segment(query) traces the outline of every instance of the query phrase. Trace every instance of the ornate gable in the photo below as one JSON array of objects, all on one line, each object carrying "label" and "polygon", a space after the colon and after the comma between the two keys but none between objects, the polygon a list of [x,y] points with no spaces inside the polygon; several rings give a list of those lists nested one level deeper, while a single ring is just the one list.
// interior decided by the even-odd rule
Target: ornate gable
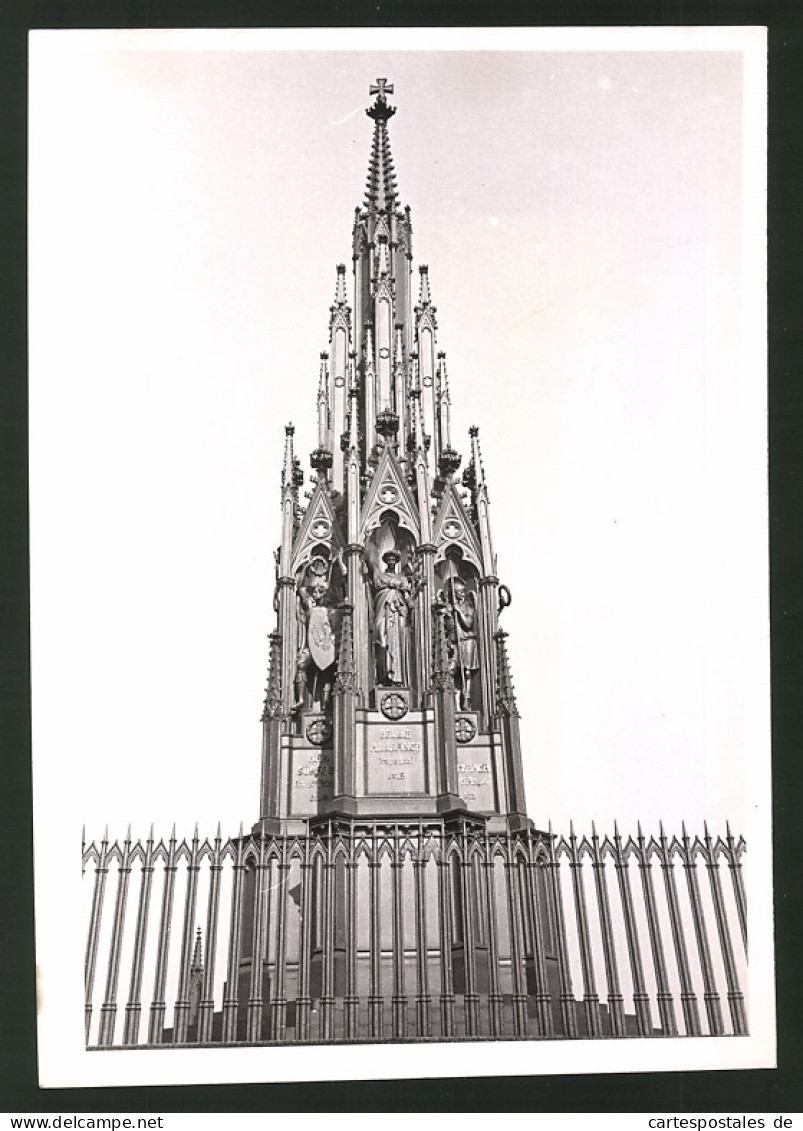
[{"label": "ornate gable", "polygon": [[417,507],[397,459],[387,447],[382,454],[364,500],[361,524],[361,537],[363,541],[372,530],[380,525],[382,515],[389,511],[396,515],[400,526],[409,530],[418,543],[420,539],[420,525],[417,512]]},{"label": "ornate gable", "polygon": [[345,547],[345,542],[333,509],[330,496],[323,484],[319,482],[313,493],[297,533],[293,551],[292,570],[294,574],[311,556],[314,546],[323,544],[330,548],[332,555]]},{"label": "ornate gable", "polygon": [[461,551],[463,559],[473,564],[482,575],[482,562],[481,549],[470,519],[453,483],[447,483],[434,520],[433,541],[436,547],[436,562],[444,560],[450,547],[454,546]]}]

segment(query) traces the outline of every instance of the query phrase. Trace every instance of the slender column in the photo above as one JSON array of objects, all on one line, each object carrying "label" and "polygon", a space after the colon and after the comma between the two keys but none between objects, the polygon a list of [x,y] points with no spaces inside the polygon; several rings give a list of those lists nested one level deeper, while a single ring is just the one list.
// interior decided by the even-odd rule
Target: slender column
[{"label": "slender column", "polygon": [[479,605],[478,630],[480,653],[480,681],[482,705],[482,728],[491,728],[496,715],[497,657],[494,638],[498,628],[497,603],[498,597],[498,580],[496,576],[480,577],[479,584]]},{"label": "slender column", "polygon": [[521,949],[522,927],[519,912],[519,903],[517,889],[519,876],[512,844],[508,836],[507,847],[507,856],[504,863],[506,881],[511,957],[512,997],[514,1028],[515,1037],[527,1036],[527,997],[525,989],[523,970],[523,958]]},{"label": "slender column", "polygon": [[282,837],[280,841],[281,851],[281,858],[278,864],[278,882],[276,898],[276,947],[275,970],[275,991],[272,1002],[272,1036],[277,1041],[284,1042],[286,1037],[287,1004],[286,995],[286,956],[287,908],[287,883],[290,865],[287,860],[287,837]]},{"label": "slender column", "polygon": [[356,751],[355,747],[356,725],[356,670],[353,635],[353,607],[345,601],[341,606],[342,618],[338,659],[338,667],[334,691],[334,787],[333,808],[342,810],[353,804],[356,793]]},{"label": "slender column", "polygon": [[210,1042],[212,1038],[212,1028],[214,1009],[214,981],[217,941],[221,871],[221,831],[218,823],[210,869],[210,886],[207,904],[206,937],[206,961],[204,969],[201,1000],[199,1007],[198,1038],[199,1042]]},{"label": "slender column", "polygon": [[354,832],[349,830],[349,856],[346,867],[346,891],[345,896],[346,912],[344,1027],[344,1036],[348,1039],[355,1039],[358,1035],[358,1022],[359,1000],[357,992],[357,898],[358,866],[355,854]]},{"label": "slender column", "polygon": [[699,881],[691,843],[684,826],[682,836],[682,856],[691,908],[704,987],[704,997],[710,1036],[724,1035],[724,1027],[719,996],[714,976],[709,944],[699,887]]},{"label": "slender column", "polygon": [[299,1041],[308,1041],[310,1037],[310,1011],[311,1007],[310,986],[310,977],[312,934],[312,862],[310,858],[311,846],[311,837],[306,837],[306,857],[301,866],[301,915],[299,953],[298,995],[296,1005],[296,1036]]},{"label": "slender column", "polygon": [[677,1026],[672,995],[669,988],[665,961],[655,897],[649,852],[639,822],[637,856],[640,873],[657,988],[657,999],[662,1035],[669,1036],[677,1036]]},{"label": "slender column", "polygon": [[592,863],[599,913],[607,988],[607,1000],[611,1021],[612,1037],[626,1037],[626,1025],[624,1016],[623,997],[620,987],[605,866],[595,827],[592,822]]},{"label": "slender column", "polygon": [[196,825],[192,841],[190,861],[187,870],[187,885],[183,925],[178,994],[174,1010],[174,1022],[173,1037],[174,1043],[181,1043],[187,1040],[189,1013],[191,1006],[189,998],[189,974],[192,961],[193,942],[195,929],[195,914],[199,868],[198,859],[198,829]]},{"label": "slender column", "polygon": [[637,925],[635,916],[628,864],[621,842],[621,837],[615,824],[614,846],[615,850],[614,858],[621,899],[629,958],[634,989],[633,996],[638,1032],[638,1036],[650,1036],[652,1029],[652,1020],[649,1000],[644,979]]},{"label": "slender column", "polygon": [[496,904],[496,899],[493,845],[486,832],[484,846],[484,858],[482,864],[484,880],[487,916],[488,938],[489,992],[489,1028],[491,1037],[499,1037],[502,1033],[502,1007],[503,997],[500,991]]},{"label": "slender column", "polygon": [[406,1036],[407,1020],[407,998],[405,992],[403,904],[402,899],[403,857],[398,832],[398,825],[394,831],[394,852],[391,868],[393,883],[392,897],[394,990],[392,1000],[392,1021],[394,1038],[402,1039]]},{"label": "slender column", "polygon": [[463,952],[465,975],[464,1007],[466,1034],[468,1037],[479,1035],[479,996],[476,991],[476,964],[474,926],[474,895],[471,886],[472,863],[467,836],[463,830],[462,841],[463,853],[458,862],[461,897],[461,911],[463,942]]},{"label": "slender column", "polygon": [[744,842],[740,840],[738,845],[733,838],[729,824],[727,824],[726,843],[725,851],[731,878],[743,944],[746,955],[748,946],[746,907],[746,897],[740,857]]},{"label": "slender column", "polygon": [[577,1037],[577,1024],[569,963],[564,911],[562,900],[559,865],[550,824],[548,837],[549,857],[549,872],[554,912],[557,956],[559,969],[561,1014],[565,1035],[569,1037]]},{"label": "slender column", "polygon": [[322,902],[324,918],[323,929],[322,979],[321,1012],[321,1040],[331,1042],[334,1036],[334,978],[333,974],[334,958],[335,896],[334,863],[332,853],[331,825],[329,825],[330,834],[327,838],[326,849],[326,856],[322,863],[323,881]]},{"label": "slender column", "polygon": [[686,1036],[702,1036],[697,998],[693,987],[674,871],[674,867],[667,840],[661,824],[660,829],[660,846],[659,857],[663,875],[673,941],[681,988],[680,999],[683,1012]]},{"label": "slender column", "polygon": [[155,973],[153,997],[150,1009],[149,1034],[149,1044],[162,1044],[166,1006],[165,995],[166,976],[176,869],[176,843],[174,826],[168,846],[168,853],[164,871],[164,885],[162,901]]},{"label": "slender column", "polygon": [[269,891],[265,836],[262,831],[259,841],[259,852],[255,868],[254,883],[254,918],[252,936],[249,996],[247,1008],[247,1039],[252,1042],[258,1041],[261,1036],[264,1007],[263,987],[264,962],[266,954],[266,922]]},{"label": "slender column", "polygon": [[244,861],[245,848],[242,825],[236,842],[233,872],[227,977],[223,1007],[222,1028],[224,1045],[237,1041],[238,987],[241,941],[242,894],[245,868]]},{"label": "slender column", "polygon": [[85,960],[85,1040],[89,1041],[92,1010],[92,998],[96,968],[100,926],[101,922],[106,880],[108,869],[107,863],[108,835],[105,831],[95,872],[93,895]]},{"label": "slender column", "polygon": [[376,840],[374,840],[372,857],[369,864],[371,891],[370,924],[370,979],[368,1003],[369,1011],[369,1035],[373,1038],[381,1038],[383,1034],[383,1002],[381,984],[381,943],[380,872],[381,867]]},{"label": "slender column", "polygon": [[423,831],[420,827],[417,853],[413,862],[415,893],[416,921],[416,955],[417,977],[416,1012],[416,1035],[425,1038],[432,1037],[430,1011],[431,998],[429,992],[427,936],[426,901],[425,883],[426,877],[426,860],[423,855]]},{"label": "slender column", "polygon": [[118,873],[118,882],[110,944],[105,997],[101,1009],[99,1044],[104,1047],[113,1044],[117,1007],[116,1001],[127,896],[131,870],[130,863],[130,826],[125,840]]},{"label": "slender column", "polygon": [[705,858],[718,932],[728,990],[728,999],[734,1032],[736,1036],[747,1035],[748,1028],[743,995],[740,986],[729,927],[727,920],[715,847],[706,827],[705,832]]},{"label": "slender column", "polygon": [[453,971],[452,966],[452,945],[453,935],[449,865],[446,835],[442,834],[440,855],[437,861],[439,882],[438,891],[441,980],[440,1007],[441,1037],[453,1037],[455,1032]]},{"label": "slender column", "polygon": [[601,1024],[598,995],[596,991],[595,975],[590,940],[589,926],[581,858],[578,852],[576,837],[570,824],[570,841],[571,849],[570,864],[580,949],[581,968],[584,986],[584,1007],[589,1037],[598,1037],[601,1033]]},{"label": "slender column", "polygon": [[145,848],[145,854],[141,874],[141,879],[131,972],[129,998],[126,1008],[123,1039],[124,1045],[134,1045],[138,1044],[141,1012],[141,992],[153,872],[153,830],[152,826]]},{"label": "slender column", "polygon": [[539,1036],[550,1038],[553,1034],[551,1000],[548,989],[544,956],[546,951],[542,901],[539,887],[537,845],[533,843],[532,833],[528,833],[527,840],[528,854],[526,868],[527,883],[533,930],[533,966],[535,982],[536,1021]]}]

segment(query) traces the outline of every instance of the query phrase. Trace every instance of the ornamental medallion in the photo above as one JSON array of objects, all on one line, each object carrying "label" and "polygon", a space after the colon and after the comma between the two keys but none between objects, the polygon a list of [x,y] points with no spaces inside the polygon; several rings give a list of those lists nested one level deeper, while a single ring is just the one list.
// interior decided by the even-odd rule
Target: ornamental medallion
[{"label": "ornamental medallion", "polygon": [[332,724],[328,719],[319,717],[311,721],[306,728],[306,736],[309,742],[317,746],[324,746],[331,740],[333,732]]},{"label": "ornamental medallion", "polygon": [[470,742],[476,736],[476,727],[473,721],[469,718],[465,716],[458,716],[455,721],[455,736],[458,743],[463,744]]},{"label": "ornamental medallion", "polygon": [[400,719],[406,715],[408,708],[407,702],[405,697],[398,693],[388,693],[382,697],[380,704],[380,708],[383,714],[388,718],[394,721]]}]

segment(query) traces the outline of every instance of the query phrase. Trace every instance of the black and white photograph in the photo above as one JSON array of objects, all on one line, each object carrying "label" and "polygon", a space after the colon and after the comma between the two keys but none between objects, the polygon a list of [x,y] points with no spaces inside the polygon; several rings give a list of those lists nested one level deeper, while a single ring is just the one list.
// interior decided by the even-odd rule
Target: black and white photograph
[{"label": "black and white photograph", "polygon": [[42,1087],[63,1087],[768,1068],[775,1065],[767,513],[766,186],[766,30],[756,27],[39,31],[30,33],[29,199],[31,672],[39,1070]]}]

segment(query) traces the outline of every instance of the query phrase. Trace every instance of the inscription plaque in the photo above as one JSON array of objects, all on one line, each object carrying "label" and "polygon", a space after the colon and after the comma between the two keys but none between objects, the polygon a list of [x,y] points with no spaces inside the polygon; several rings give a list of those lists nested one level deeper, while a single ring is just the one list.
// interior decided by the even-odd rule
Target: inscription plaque
[{"label": "inscription plaque", "polygon": [[368,730],[367,747],[367,777],[369,793],[420,793],[425,791],[424,756],[424,731],[420,724],[372,726]]},{"label": "inscription plaque", "polygon": [[458,783],[460,795],[470,807],[480,811],[491,811],[495,809],[490,757],[486,751],[481,750],[473,754],[470,760],[460,761],[457,766],[458,774]]},{"label": "inscription plaque", "polygon": [[298,750],[293,752],[291,767],[291,811],[293,815],[311,815],[317,813],[320,802],[332,799],[334,786],[333,752],[325,750]]}]

